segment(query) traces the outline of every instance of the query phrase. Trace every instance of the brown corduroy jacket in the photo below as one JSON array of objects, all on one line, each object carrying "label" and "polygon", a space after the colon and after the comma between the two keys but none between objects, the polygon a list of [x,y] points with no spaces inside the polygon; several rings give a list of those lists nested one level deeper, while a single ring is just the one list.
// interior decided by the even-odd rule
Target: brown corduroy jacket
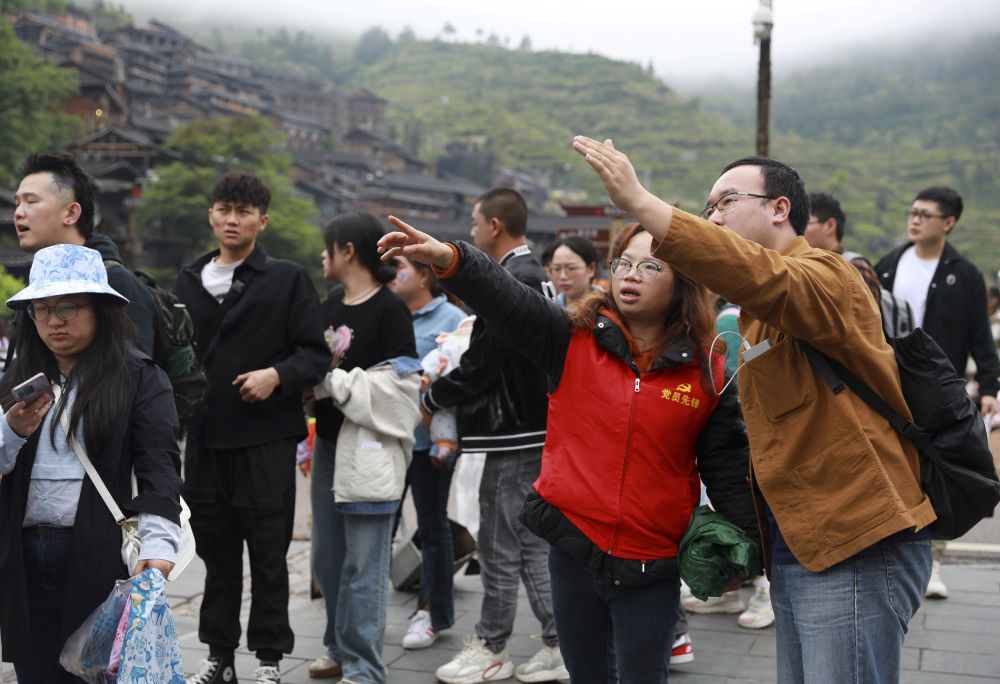
[{"label": "brown corduroy jacket", "polygon": [[794,340],[803,339],[852,370],[896,410],[909,418],[910,414],[901,392],[894,354],[884,338],[879,310],[857,269],[836,254],[809,247],[804,238],[798,236],[779,254],[713,224],[675,209],[667,236],[655,247],[654,255],[742,308],[739,330],[751,347],[769,339],[772,348],[746,363],[739,372],[739,391],[751,449],[751,472],[765,552],[770,548],[764,501],[769,507],[784,538],[797,560],[810,571],[821,571],[901,529],[920,530],[937,517],[920,485],[918,451],[849,389],[834,395]]}]

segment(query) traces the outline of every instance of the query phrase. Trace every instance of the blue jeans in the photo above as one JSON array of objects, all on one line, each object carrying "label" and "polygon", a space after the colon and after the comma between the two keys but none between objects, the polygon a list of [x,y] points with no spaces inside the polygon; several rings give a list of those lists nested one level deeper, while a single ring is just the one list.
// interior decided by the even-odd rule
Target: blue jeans
[{"label": "blue jeans", "polygon": [[451,527],[447,513],[447,506],[453,467],[434,467],[428,450],[414,451],[407,475],[416,512],[422,559],[421,574],[417,605],[421,607],[429,600],[429,604],[432,628],[438,631],[451,627],[454,622],[453,580],[455,572],[454,554]]},{"label": "blue jeans", "polygon": [[533,483],[539,476],[542,450],[538,448],[512,453],[491,453],[487,455],[480,484],[480,528],[478,536],[478,548],[484,594],[479,621],[476,626],[476,634],[495,653],[503,649],[512,632],[517,607],[518,581],[523,581],[532,610],[541,624],[543,642],[550,647],[558,644],[552,608],[551,590],[546,558],[549,545],[525,527],[518,518]]},{"label": "blue jeans", "polygon": [[604,578],[591,576],[590,572],[563,552],[553,548],[549,552],[548,564],[552,583],[552,595],[561,653],[573,684],[614,684],[619,681],[631,684],[660,684],[668,680],[668,666],[679,602],[679,577],[669,577],[642,587],[617,586]]},{"label": "blue jeans", "polygon": [[385,681],[387,669],[381,657],[384,642],[393,522],[394,514],[363,515],[343,513],[336,508],[331,490],[335,465],[335,446],[318,436],[315,441],[311,480],[312,522],[312,562],[315,578],[324,596],[327,619],[323,639],[328,655],[342,665],[344,678],[362,684],[380,684]]},{"label": "blue jeans", "polygon": [[899,681],[901,649],[909,621],[921,604],[931,567],[930,543],[927,539],[918,541],[882,541],[823,571],[814,573],[795,563],[773,565],[771,575],[771,599],[776,621],[778,682],[783,684],[800,682],[842,684],[856,683],[873,684]]},{"label": "blue jeans", "polygon": [[[61,619],[67,577],[71,571],[70,563],[73,528],[28,527],[22,530],[22,552],[27,585],[30,616],[25,616],[25,622],[29,627],[33,651],[31,659],[14,661],[14,668],[20,684],[44,684],[82,681],[62,668],[57,662],[64,643],[59,637],[62,625]],[[109,584],[109,593],[114,584]]]}]

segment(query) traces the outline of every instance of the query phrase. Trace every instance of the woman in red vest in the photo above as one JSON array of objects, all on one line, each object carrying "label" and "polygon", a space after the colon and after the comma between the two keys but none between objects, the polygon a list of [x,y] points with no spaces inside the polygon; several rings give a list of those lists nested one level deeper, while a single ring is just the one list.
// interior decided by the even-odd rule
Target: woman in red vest
[{"label": "woman in red vest", "polygon": [[678,546],[699,499],[699,473],[717,510],[755,539],[759,537],[747,478],[749,450],[737,395],[731,388],[720,394],[726,373],[723,356],[710,352],[715,322],[707,290],[651,255],[651,236],[636,223],[621,232],[612,249],[610,291],[594,298],[572,315],[515,279],[491,259],[465,242],[443,244],[390,216],[400,230],[379,241],[385,259],[399,253],[432,264],[446,286],[505,336],[506,342],[536,362],[547,375],[550,394],[547,433],[540,476],[521,516],[529,528],[551,544],[549,560],[555,616],[561,651],[573,683],[607,682],[616,670],[620,682],[664,682],[679,598]]}]

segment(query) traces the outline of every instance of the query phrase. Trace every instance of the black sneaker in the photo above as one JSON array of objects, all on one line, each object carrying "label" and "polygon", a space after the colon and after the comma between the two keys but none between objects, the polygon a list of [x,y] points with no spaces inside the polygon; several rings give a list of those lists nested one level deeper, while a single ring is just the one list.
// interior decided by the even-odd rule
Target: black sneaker
[{"label": "black sneaker", "polygon": [[186,684],[239,684],[235,674],[234,657],[209,657],[201,662],[201,666],[198,672],[186,679]]}]

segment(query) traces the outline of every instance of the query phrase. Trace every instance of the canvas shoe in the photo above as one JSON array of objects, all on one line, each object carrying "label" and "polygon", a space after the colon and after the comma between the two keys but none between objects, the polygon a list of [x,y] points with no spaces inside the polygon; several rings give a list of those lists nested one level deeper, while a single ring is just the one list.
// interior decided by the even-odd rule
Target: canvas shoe
[{"label": "canvas shoe", "polygon": [[750,629],[759,629],[767,627],[773,624],[775,619],[770,599],[768,587],[756,587],[753,595],[749,601],[746,610],[741,613],[738,618],[739,626]]},{"label": "canvas shoe", "polygon": [[518,666],[515,671],[516,679],[521,682],[543,682],[557,680],[570,680],[569,675],[558,647],[544,646],[526,662]]},{"label": "canvas shoe", "polygon": [[408,649],[421,649],[431,646],[436,640],[438,635],[431,625],[431,618],[429,612],[421,609],[416,612],[411,619],[409,627],[402,640],[402,647]]},{"label": "canvas shoe", "polygon": [[690,662],[694,661],[693,648],[691,639],[689,635],[685,633],[678,636],[673,643],[669,663],[671,666]]},{"label": "canvas shoe", "polygon": [[730,592],[726,592],[720,597],[709,597],[707,601],[702,601],[693,596],[682,600],[681,602],[684,609],[690,612],[698,614],[721,613],[740,613],[744,611],[746,607],[737,590]]},{"label": "canvas shoe", "polygon": [[925,597],[929,598],[944,599],[948,597],[948,591],[947,587],[943,582],[940,575],[940,561],[933,561],[931,575],[925,593]]},{"label": "canvas shoe", "polygon": [[234,657],[210,657],[202,661],[199,671],[186,679],[186,684],[237,684],[237,678],[235,674]]},{"label": "canvas shoe", "polygon": [[255,684],[281,684],[280,671],[277,663],[260,661],[260,666],[254,671]]},{"label": "canvas shoe", "polygon": [[316,659],[309,665],[308,672],[310,678],[332,678],[342,673],[342,668],[340,664],[328,656],[324,655]]},{"label": "canvas shoe", "polygon": [[494,653],[487,648],[483,639],[466,637],[464,648],[452,660],[438,668],[435,673],[437,679],[448,684],[473,684],[481,682],[509,679],[513,674],[514,668],[505,648],[500,653]]}]

